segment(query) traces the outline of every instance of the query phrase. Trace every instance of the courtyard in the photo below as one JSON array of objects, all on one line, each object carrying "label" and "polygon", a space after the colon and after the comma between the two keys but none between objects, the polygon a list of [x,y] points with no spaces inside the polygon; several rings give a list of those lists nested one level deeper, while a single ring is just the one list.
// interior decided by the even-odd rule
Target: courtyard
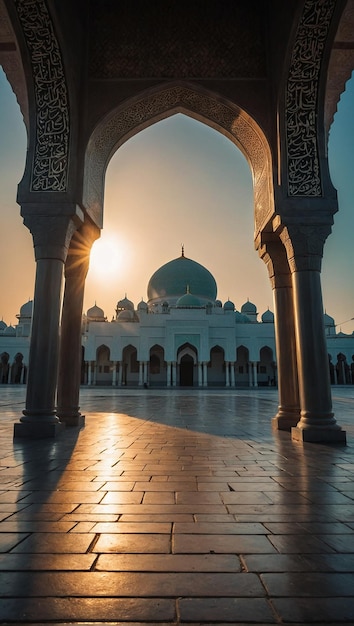
[{"label": "courtyard", "polygon": [[25,402],[24,386],[0,386],[0,478],[0,624],[96,624],[109,623],[129,625],[164,624],[336,624],[354,624],[354,386],[332,388],[336,420],[347,433],[347,446],[293,443],[288,432],[272,431],[271,418],[277,413],[277,390],[270,388],[246,389],[121,389],[94,387],[81,390],[81,412],[87,417],[84,428],[67,428],[56,440],[13,440],[13,425],[20,418]]}]

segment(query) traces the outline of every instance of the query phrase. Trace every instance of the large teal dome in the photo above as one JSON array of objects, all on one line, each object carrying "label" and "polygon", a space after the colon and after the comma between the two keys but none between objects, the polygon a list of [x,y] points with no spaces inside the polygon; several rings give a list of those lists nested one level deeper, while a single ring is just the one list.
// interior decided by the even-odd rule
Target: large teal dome
[{"label": "large teal dome", "polygon": [[181,256],[167,263],[158,269],[149,280],[147,292],[149,302],[154,301],[167,300],[170,305],[175,304],[180,297],[186,294],[187,289],[195,296],[203,301],[215,301],[217,292],[217,287],[215,279],[209,271],[202,265],[186,257],[182,254]]}]

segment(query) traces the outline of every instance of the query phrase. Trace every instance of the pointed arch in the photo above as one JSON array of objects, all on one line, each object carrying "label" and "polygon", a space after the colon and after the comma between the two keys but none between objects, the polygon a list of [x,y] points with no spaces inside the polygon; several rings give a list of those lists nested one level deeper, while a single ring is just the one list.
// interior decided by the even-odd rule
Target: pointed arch
[{"label": "pointed arch", "polygon": [[210,359],[208,369],[208,386],[225,386],[226,375],[225,364],[225,351],[224,347],[220,346],[219,344],[215,344],[210,350]]},{"label": "pointed arch", "polygon": [[88,143],[85,155],[83,194],[83,204],[95,223],[101,226],[103,217],[103,203],[105,172],[111,157],[122,144],[137,133],[155,123],[178,113],[182,113],[210,126],[227,137],[242,151],[250,166],[253,178],[256,232],[260,231],[273,215],[274,211],[271,152],[264,133],[252,117],[242,109],[232,102],[222,99],[211,92],[183,82],[174,82],[147,91],[119,106],[102,120],[94,130]]}]

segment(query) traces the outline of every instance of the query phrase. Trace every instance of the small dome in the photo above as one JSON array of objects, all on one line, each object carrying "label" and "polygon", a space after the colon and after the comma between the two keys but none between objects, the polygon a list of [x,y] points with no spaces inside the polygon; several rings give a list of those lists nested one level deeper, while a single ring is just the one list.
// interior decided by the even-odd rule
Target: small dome
[{"label": "small dome", "polygon": [[19,316],[22,317],[32,317],[33,311],[33,302],[34,301],[30,300],[21,306]]},{"label": "small dome", "polygon": [[16,336],[16,332],[15,328],[11,325],[9,326],[7,326],[3,334],[7,336]]},{"label": "small dome", "polygon": [[94,306],[87,310],[87,318],[91,320],[100,321],[104,321],[105,319],[104,310],[99,307],[95,304]]},{"label": "small dome", "polygon": [[133,321],[134,319],[134,312],[126,309],[119,312],[117,319],[119,321]]},{"label": "small dome", "polygon": [[148,307],[147,303],[142,300],[140,301],[137,307],[138,312],[139,311],[147,311]]},{"label": "small dome", "polygon": [[5,330],[7,328],[7,324],[2,320],[0,320],[0,332]]},{"label": "small dome", "polygon": [[263,323],[274,323],[274,316],[273,312],[270,311],[268,307],[267,311],[266,311],[262,314],[261,319]]},{"label": "small dome", "polygon": [[241,313],[250,314],[255,314],[257,311],[256,307],[253,303],[248,300],[247,302],[242,305],[241,309]]},{"label": "small dome", "polygon": [[134,311],[134,303],[128,299],[126,295],[125,296],[122,300],[118,301],[117,305],[117,309],[120,310],[125,310]]},{"label": "small dome", "polygon": [[233,311],[235,310],[235,306],[233,302],[228,299],[224,304],[224,307],[223,307],[225,311]]},{"label": "small dome", "polygon": [[187,288],[187,292],[177,300],[176,304],[177,308],[199,308],[201,307],[201,303],[198,297],[197,297],[190,293],[189,288]]},{"label": "small dome", "polygon": [[222,302],[219,300],[215,300],[215,306],[218,308],[222,308]]}]

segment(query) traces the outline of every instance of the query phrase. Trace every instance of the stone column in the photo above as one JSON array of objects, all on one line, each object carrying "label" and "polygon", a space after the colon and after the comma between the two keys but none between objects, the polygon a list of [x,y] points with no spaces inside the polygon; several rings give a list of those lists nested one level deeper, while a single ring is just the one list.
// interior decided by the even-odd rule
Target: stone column
[{"label": "stone column", "polygon": [[275,332],[275,338],[277,354],[278,384],[279,405],[277,413],[273,419],[273,426],[277,429],[290,431],[298,422],[300,418],[300,408],[297,367],[294,312],[292,280],[285,247],[276,234],[265,233],[262,238],[263,246],[259,248],[259,254],[267,267],[273,292]]},{"label": "stone column", "polygon": [[57,417],[68,426],[80,426],[84,424],[84,417],[79,410],[79,399],[81,375],[82,341],[82,316],[85,282],[86,277],[89,266],[89,257],[92,244],[100,235],[99,229],[87,219],[85,223],[74,234],[71,240],[65,267],[65,286],[62,315],[60,343],[60,350],[58,384],[58,402]]},{"label": "stone column", "polygon": [[113,363],[112,380],[112,386],[116,386],[117,384],[117,361],[114,361]]},{"label": "stone column", "polygon": [[235,364],[234,362],[230,362],[230,366],[231,380],[231,387],[235,387]]},{"label": "stone column", "polygon": [[202,372],[202,363],[200,362],[198,362],[198,386],[201,387],[203,383]]},{"label": "stone column", "polygon": [[139,379],[138,384],[139,386],[143,386],[143,362],[141,361],[139,361]]},{"label": "stone column", "polygon": [[123,361],[120,361],[119,364],[118,382],[118,384],[119,388],[120,387],[122,386],[123,376]]},{"label": "stone column", "polygon": [[203,362],[203,386],[206,387],[207,387],[208,383],[207,372],[207,362]]},{"label": "stone column", "polygon": [[285,246],[291,272],[294,298],[295,331],[297,351],[300,407],[301,418],[296,427],[292,428],[292,438],[297,441],[346,443],[346,434],[335,421],[332,406],[329,367],[324,325],[323,309],[320,276],[321,264],[324,242],[331,229],[328,225],[292,225],[285,226],[279,235]]},{"label": "stone column", "polygon": [[176,387],[177,383],[177,364],[174,360],[174,362],[172,362],[172,386],[175,387]]},{"label": "stone column", "polygon": [[89,361],[87,363],[88,370],[88,374],[87,385],[90,386],[92,385],[92,363],[93,362]]},{"label": "stone column", "polygon": [[166,386],[169,387],[171,386],[172,376],[172,363],[168,361],[167,364],[167,377]]},{"label": "stone column", "polygon": [[253,385],[254,387],[258,387],[258,383],[257,366],[257,362],[253,362],[252,364],[253,368]]},{"label": "stone column", "polygon": [[248,367],[249,383],[249,387],[252,387],[253,385],[253,364],[252,362],[248,362]]},{"label": "stone column", "polygon": [[56,415],[56,400],[59,347],[59,324],[61,308],[61,297],[63,269],[72,235],[77,228],[71,216],[65,215],[47,216],[35,214],[35,207],[32,214],[24,217],[24,223],[30,230],[33,236],[36,264],[36,272],[31,336],[26,401],[26,407],[19,423],[14,425],[14,437],[25,437],[34,438],[55,437],[63,427]]},{"label": "stone column", "polygon": [[225,361],[225,369],[226,377],[225,386],[228,387],[230,386],[229,366],[229,362],[227,361]]}]

